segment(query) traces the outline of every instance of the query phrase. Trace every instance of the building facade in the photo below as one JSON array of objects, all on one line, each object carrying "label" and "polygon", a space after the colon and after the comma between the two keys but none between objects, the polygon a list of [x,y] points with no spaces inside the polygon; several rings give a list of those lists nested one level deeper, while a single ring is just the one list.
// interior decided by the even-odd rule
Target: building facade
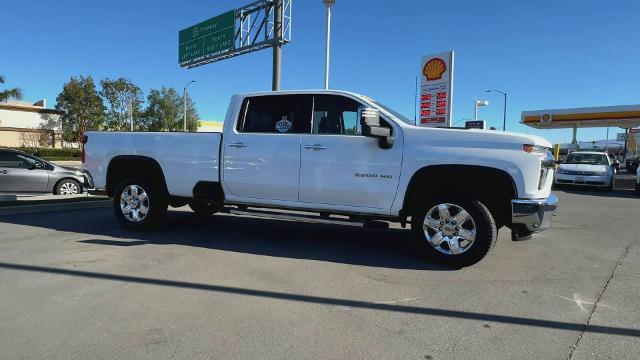
[{"label": "building facade", "polygon": [[18,147],[62,147],[60,132],[60,118],[64,113],[63,111],[46,108],[46,100],[41,100],[34,103],[19,101],[0,102],[0,146],[13,148]]}]

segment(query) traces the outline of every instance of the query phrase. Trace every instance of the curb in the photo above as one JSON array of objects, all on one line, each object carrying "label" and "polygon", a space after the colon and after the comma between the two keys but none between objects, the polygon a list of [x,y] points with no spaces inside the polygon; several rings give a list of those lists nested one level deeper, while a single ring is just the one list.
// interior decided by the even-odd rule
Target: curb
[{"label": "curb", "polygon": [[62,203],[27,205],[18,205],[14,206],[0,207],[0,215],[7,215],[24,214],[48,212],[56,211],[84,209],[107,208],[112,206],[112,200],[107,200],[77,201],[76,202]]}]

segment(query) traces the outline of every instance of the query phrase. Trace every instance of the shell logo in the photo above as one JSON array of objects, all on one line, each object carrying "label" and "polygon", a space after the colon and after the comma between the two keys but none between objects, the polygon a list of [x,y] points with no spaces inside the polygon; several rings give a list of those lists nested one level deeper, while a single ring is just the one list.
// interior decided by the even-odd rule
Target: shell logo
[{"label": "shell logo", "polygon": [[438,80],[442,78],[442,76],[446,70],[446,63],[442,59],[438,58],[434,58],[426,62],[423,68],[423,74],[427,79],[429,81]]}]

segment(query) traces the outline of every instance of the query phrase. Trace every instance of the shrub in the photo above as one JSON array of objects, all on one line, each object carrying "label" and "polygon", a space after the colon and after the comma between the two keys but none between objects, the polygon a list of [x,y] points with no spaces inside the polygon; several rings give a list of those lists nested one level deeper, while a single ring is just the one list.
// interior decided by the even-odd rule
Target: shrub
[{"label": "shrub", "polygon": [[32,155],[43,158],[80,158],[81,149],[71,148],[19,148],[19,150]]}]

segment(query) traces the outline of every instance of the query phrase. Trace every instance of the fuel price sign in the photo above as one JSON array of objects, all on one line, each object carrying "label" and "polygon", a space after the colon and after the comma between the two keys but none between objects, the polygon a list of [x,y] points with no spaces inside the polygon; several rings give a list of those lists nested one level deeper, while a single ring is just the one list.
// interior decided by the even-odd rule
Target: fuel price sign
[{"label": "fuel price sign", "polygon": [[420,98],[419,102],[420,116],[417,125],[424,126],[434,126],[439,127],[451,125],[451,112],[453,81],[453,75],[454,53],[452,51],[423,57],[421,62],[420,75],[421,79],[420,86]]}]

